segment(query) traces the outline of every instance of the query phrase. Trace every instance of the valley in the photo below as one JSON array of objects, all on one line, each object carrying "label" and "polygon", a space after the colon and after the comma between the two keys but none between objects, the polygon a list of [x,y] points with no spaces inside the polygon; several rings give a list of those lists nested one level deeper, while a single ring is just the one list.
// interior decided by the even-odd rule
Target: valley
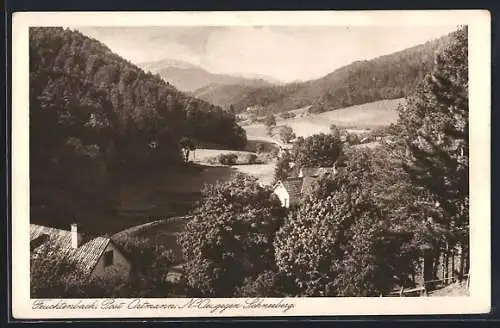
[{"label": "valley", "polygon": [[[214,72],[233,72],[230,65],[241,65],[244,54],[256,56],[252,51],[243,53],[223,48],[230,61],[221,61],[218,68],[205,63],[201,66],[173,59],[145,62],[138,65],[81,32],[61,27],[38,27],[30,30],[30,232],[42,228],[54,236],[31,236],[32,298],[39,297],[198,297],[271,297],[340,296],[373,297],[394,295],[394,290],[426,291],[467,276],[468,228],[468,130],[467,28],[398,51],[363,60],[354,55],[306,81],[281,83],[265,74],[265,67],[251,67],[251,62],[280,70],[281,60],[264,54],[266,60],[246,62],[253,74],[219,74]],[[66,254],[47,253],[48,262],[35,250],[43,244],[55,247],[59,237],[68,249],[93,256],[96,239],[117,247],[106,255],[101,276],[72,275],[78,263],[66,262]],[[298,55],[299,66],[290,65],[288,81],[298,80],[307,61]],[[200,26],[188,32],[197,42],[201,60],[212,48],[198,39]],[[57,261],[71,269],[61,273],[51,263]],[[187,30],[179,27],[177,38],[185,43]],[[431,154],[421,140],[429,142],[437,151]],[[334,51],[324,60],[336,64]],[[434,52],[452,47],[437,58]],[[109,30],[121,37],[129,37],[121,31]],[[112,259],[114,253],[122,253],[119,262]],[[227,27],[227,31],[242,33],[239,28]],[[210,60],[220,60],[222,52],[217,54]]]}]

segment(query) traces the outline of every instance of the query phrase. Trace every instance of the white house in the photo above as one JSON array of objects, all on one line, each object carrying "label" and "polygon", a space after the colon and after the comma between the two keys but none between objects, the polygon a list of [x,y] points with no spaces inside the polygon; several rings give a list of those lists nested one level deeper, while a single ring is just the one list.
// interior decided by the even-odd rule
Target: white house
[{"label": "white house", "polygon": [[95,277],[104,277],[110,272],[126,277],[130,274],[131,268],[131,264],[123,252],[110,238],[104,237],[87,238],[79,231],[77,224],[72,224],[70,230],[65,230],[33,224],[30,224],[30,239],[31,257],[35,258],[39,256],[51,255],[55,253],[65,259],[72,263],[85,274]]}]

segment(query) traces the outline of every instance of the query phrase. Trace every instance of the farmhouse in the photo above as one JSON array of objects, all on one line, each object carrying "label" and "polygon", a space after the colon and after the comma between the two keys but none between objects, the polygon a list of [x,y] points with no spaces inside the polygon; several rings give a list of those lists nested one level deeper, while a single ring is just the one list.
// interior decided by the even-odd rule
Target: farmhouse
[{"label": "farmhouse", "polygon": [[279,199],[281,203],[282,207],[288,208],[297,204],[300,200],[301,196],[310,192],[316,179],[313,177],[299,177],[295,178],[291,178],[277,182],[273,189],[274,194],[276,194]]},{"label": "farmhouse", "polygon": [[71,224],[71,230],[65,230],[33,224],[30,224],[30,243],[31,257],[36,258],[40,256],[50,255],[55,255],[72,263],[85,274],[95,277],[106,277],[110,272],[121,275],[123,277],[128,277],[131,269],[131,264],[124,254],[110,238],[104,237],[87,238],[79,231],[76,224]]}]

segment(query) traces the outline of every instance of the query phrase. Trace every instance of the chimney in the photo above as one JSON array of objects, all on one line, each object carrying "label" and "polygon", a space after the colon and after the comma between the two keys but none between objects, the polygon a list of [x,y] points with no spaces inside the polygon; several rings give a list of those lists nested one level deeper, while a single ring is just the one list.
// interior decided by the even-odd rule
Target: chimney
[{"label": "chimney", "polygon": [[81,240],[81,235],[78,231],[78,226],[76,223],[72,223],[74,224],[71,224],[71,240],[72,248],[76,249],[77,248],[80,246]]}]

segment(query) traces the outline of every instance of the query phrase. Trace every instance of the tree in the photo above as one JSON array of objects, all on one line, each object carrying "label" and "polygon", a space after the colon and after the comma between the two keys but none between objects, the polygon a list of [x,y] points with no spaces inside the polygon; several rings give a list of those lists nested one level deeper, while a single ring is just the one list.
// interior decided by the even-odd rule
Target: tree
[{"label": "tree", "polygon": [[265,119],[264,122],[267,132],[267,134],[271,136],[272,134],[273,129],[276,127],[276,119],[274,115],[270,114],[268,114]]},{"label": "tree", "polygon": [[185,162],[188,162],[189,158],[190,151],[194,151],[196,148],[195,144],[194,143],[191,138],[186,137],[182,137],[180,141],[180,145],[183,152],[183,156],[185,160]]},{"label": "tree", "polygon": [[202,199],[200,205],[195,211],[196,215],[187,224],[185,229],[180,235],[178,240],[182,250],[185,263],[187,285],[200,295],[211,297],[232,297],[237,287],[243,283],[245,277],[255,277],[262,272],[274,269],[274,253],[272,244],[275,233],[282,223],[283,217],[283,211],[278,200],[269,188],[261,187],[254,178],[239,174],[229,181],[206,186],[202,193]]},{"label": "tree", "polygon": [[358,135],[354,133],[348,133],[347,132],[346,141],[349,145],[356,145],[360,143],[360,139]]},{"label": "tree", "polygon": [[280,180],[283,180],[289,177],[291,174],[292,169],[290,165],[291,165],[292,161],[290,154],[286,152],[277,161],[274,173],[274,181],[276,182]]},{"label": "tree", "polygon": [[468,112],[468,48],[467,27],[463,27],[452,34],[449,43],[445,49],[436,56],[435,67],[409,99],[407,105],[400,108],[398,124],[402,127],[402,134],[408,151],[405,157],[405,168],[415,183],[429,191],[438,201],[444,212],[443,224],[450,232],[452,237],[446,239],[450,246],[457,244],[463,249],[462,254],[465,258],[464,265],[460,270],[461,277],[468,264],[469,222],[469,175]]},{"label": "tree", "polygon": [[295,134],[290,126],[286,125],[281,127],[279,133],[281,141],[286,144],[287,143],[291,140],[295,138]]},{"label": "tree", "polygon": [[294,278],[302,296],[374,296],[388,290],[392,285],[392,275],[386,258],[394,253],[386,253],[382,238],[383,232],[383,220],[378,210],[368,196],[359,189],[353,192],[343,188],[329,198],[306,203],[295,213],[290,214],[286,223],[278,232],[275,240],[276,262],[279,270]]},{"label": "tree", "polygon": [[321,133],[313,135],[304,139],[299,139],[294,145],[292,151],[292,156],[295,161],[295,163],[301,167],[331,167],[335,162],[341,153],[342,151],[342,142],[333,135]]},{"label": "tree", "polygon": [[330,132],[335,138],[340,139],[340,130],[336,125],[332,123],[329,127],[330,131]]}]

